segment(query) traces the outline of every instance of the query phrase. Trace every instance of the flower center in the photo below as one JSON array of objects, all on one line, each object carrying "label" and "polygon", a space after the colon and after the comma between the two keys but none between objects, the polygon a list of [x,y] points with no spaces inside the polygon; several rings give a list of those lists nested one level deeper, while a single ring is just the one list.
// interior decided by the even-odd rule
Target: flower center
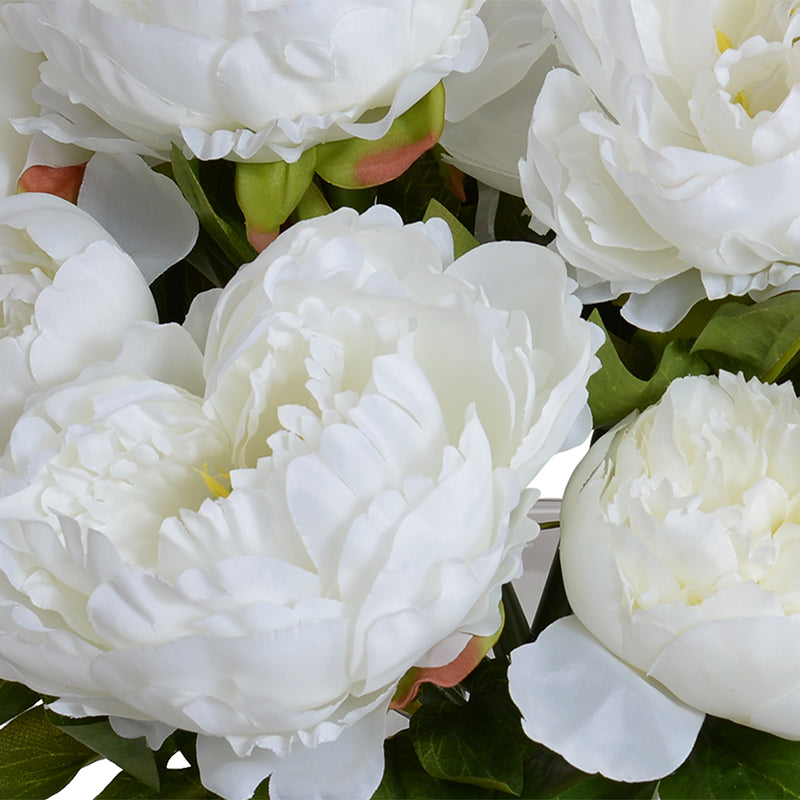
[{"label": "flower center", "polygon": [[[717,46],[721,54],[734,47],[729,37],[723,32],[715,27]],[[733,103],[741,105],[750,118],[754,115],[750,111],[748,100],[744,90],[740,90],[732,99]]]}]

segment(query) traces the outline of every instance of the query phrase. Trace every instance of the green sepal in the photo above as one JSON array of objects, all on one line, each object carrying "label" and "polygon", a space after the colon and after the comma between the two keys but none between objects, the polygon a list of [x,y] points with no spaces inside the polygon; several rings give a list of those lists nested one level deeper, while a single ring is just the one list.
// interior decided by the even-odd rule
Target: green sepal
[{"label": "green sepal", "polygon": [[[633,374],[623,361],[596,308],[588,319],[602,328],[607,337],[597,354],[603,367],[590,378],[588,383],[589,403],[595,427],[600,429],[609,427],[635,410],[641,410],[656,402],[674,379],[688,375],[708,374],[711,370],[707,362],[697,354],[690,351],[691,340],[675,339],[667,343],[650,378],[642,379]],[[624,343],[620,341],[619,346],[623,347]]]},{"label": "green sepal", "polygon": [[0,680],[0,724],[4,723],[35,705],[40,699],[40,695],[22,684],[4,680]]},{"label": "green sepal", "polygon": [[73,718],[65,717],[48,710],[45,715],[56,728],[80,742],[98,754],[109,760],[151,788],[158,790],[160,785],[159,775],[154,752],[147,745],[144,737],[130,739],[119,736],[112,728],[106,717]]},{"label": "green sepal", "polygon": [[317,184],[312,181],[305,193],[300,200],[291,216],[293,220],[305,220],[321,216],[331,213],[332,209],[323,193]]},{"label": "green sepal", "polygon": [[260,234],[277,234],[281,225],[287,220],[311,186],[317,159],[316,148],[311,148],[303,153],[297,161],[289,164],[281,160],[267,163],[244,162],[236,164],[235,189],[237,201],[244,215],[249,242]]},{"label": "green sepal", "polygon": [[253,260],[257,254],[247,240],[244,232],[234,220],[226,218],[214,208],[200,180],[200,167],[197,159],[186,159],[180,149],[173,143],[171,157],[172,167],[174,178],[184,197],[195,212],[201,225],[210,235],[235,267]]},{"label": "green sepal", "polygon": [[17,716],[0,730],[0,788],[4,797],[22,800],[44,800],[64,788],[83,767],[99,758],[97,753],[61,731],[49,722],[42,706],[36,706]]},{"label": "green sepal", "polygon": [[432,198],[429,202],[422,220],[427,221],[434,217],[442,218],[447,224],[453,237],[454,249],[454,258],[458,258],[462,255],[478,246],[479,242],[461,222],[458,218],[436,199]]},{"label": "green sepal", "polygon": [[372,141],[353,137],[339,141],[324,143],[317,146],[317,172],[326,182],[340,187],[354,189],[380,185],[399,177],[421,154],[435,145],[441,134],[444,123],[445,95],[443,87],[441,83],[400,116],[396,118],[385,135],[379,139]]}]

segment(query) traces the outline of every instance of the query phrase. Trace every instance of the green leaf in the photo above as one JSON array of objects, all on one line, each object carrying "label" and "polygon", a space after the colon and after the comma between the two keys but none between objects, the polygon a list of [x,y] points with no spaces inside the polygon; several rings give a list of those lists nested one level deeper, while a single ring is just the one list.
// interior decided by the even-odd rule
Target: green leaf
[{"label": "green leaf", "polygon": [[596,774],[586,774],[573,767],[560,756],[537,744],[531,743],[532,755],[526,760],[524,774],[522,797],[531,800],[535,798],[561,798],[575,800],[623,800],[627,798],[653,798],[656,783],[635,784],[615,782]]},{"label": "green leaf", "polygon": [[737,302],[730,302],[719,308],[695,341],[692,352],[700,354],[715,367],[735,372],[741,370],[748,377],[756,376],[763,381],[776,381],[784,374],[800,353],[800,292],[789,292],[756,304],[747,306]]},{"label": "green leaf", "polygon": [[453,237],[454,245],[454,255],[456,259],[479,245],[478,241],[453,213],[435,198],[431,198],[423,216],[423,220],[427,221],[433,217],[441,218],[447,223]]},{"label": "green leaf", "polygon": [[528,742],[521,730],[519,712],[508,696],[505,660],[498,659],[493,662],[486,662],[474,673],[470,686],[470,699],[466,705],[443,703],[433,706],[424,706],[412,716],[410,727],[416,753],[421,764],[432,777],[498,790],[513,795],[519,795],[523,786],[523,754]]},{"label": "green leaf", "polygon": [[385,135],[376,141],[352,137],[344,140],[324,143],[317,146],[317,172],[326,182],[339,187],[354,189],[380,185],[393,180],[405,172],[414,161],[436,144],[444,124],[445,99],[443,86],[440,82],[431,91],[395,120]]},{"label": "green leaf", "polygon": [[226,219],[215,210],[201,183],[198,159],[187,160],[183,155],[179,148],[173,144],[171,160],[174,178],[185,198],[197,215],[201,225],[221,248],[227,258],[237,267],[254,259],[257,253],[248,242],[243,230],[230,219]]},{"label": "green leaf", "polygon": [[4,797],[22,800],[36,800],[48,798],[68,784],[81,768],[98,759],[97,753],[56,728],[46,719],[43,707],[38,706],[22,713],[0,730],[0,784]]},{"label": "green leaf", "polygon": [[267,163],[242,162],[236,165],[235,182],[235,191],[238,204],[244,214],[248,236],[251,242],[253,233],[275,233],[289,217],[311,186],[316,164],[316,147],[304,152],[296,162],[288,163],[281,160]]},{"label": "green leaf", "polygon": [[0,683],[0,724],[6,722],[36,704],[41,699],[39,694],[22,684],[3,680]]},{"label": "green leaf", "polygon": [[416,755],[410,731],[405,730],[386,740],[384,747],[385,761],[384,775],[381,783],[373,796],[373,800],[398,800],[402,798],[425,800],[432,798],[439,800],[474,800],[493,797],[495,793],[476,786],[436,779],[429,774],[421,765]]},{"label": "green leaf", "polygon": [[199,776],[195,768],[187,768],[178,770],[163,770],[160,789],[156,792],[149,786],[124,772],[117,775],[103,790],[98,796],[98,800],[158,800],[170,798],[185,800],[201,800],[218,797],[200,784]]},{"label": "green leaf", "polygon": [[726,798],[733,800],[740,798],[800,798],[800,742],[790,741],[724,720],[707,717],[691,755],[678,770],[659,783],[659,795],[664,800],[679,798]]},{"label": "green leaf", "polygon": [[153,789],[159,789],[159,775],[154,752],[147,745],[144,737],[133,739],[124,738],[115,733],[107,719],[95,717],[75,719],[61,716],[48,710],[47,716],[54,726],[120,767],[125,771]]},{"label": "green leaf", "polygon": [[675,339],[668,343],[652,375],[646,380],[637,377],[625,366],[606,329],[596,308],[588,318],[606,332],[606,340],[597,353],[603,367],[591,377],[588,384],[589,402],[596,428],[608,428],[634,410],[641,410],[656,402],[674,379],[687,375],[709,374],[710,368],[706,361],[695,353],[690,352],[688,340]]}]

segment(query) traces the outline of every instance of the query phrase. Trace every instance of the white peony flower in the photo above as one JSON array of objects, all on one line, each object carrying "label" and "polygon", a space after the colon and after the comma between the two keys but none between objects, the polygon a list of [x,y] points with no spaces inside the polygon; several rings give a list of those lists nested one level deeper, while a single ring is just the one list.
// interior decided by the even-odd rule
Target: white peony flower
[{"label": "white peony flower", "polygon": [[[524,489],[529,477],[575,428],[583,435],[587,379],[596,366],[599,331],[583,319],[558,255],[526,243],[498,243],[476,249],[452,264],[452,238],[441,220],[406,226],[392,210],[377,206],[361,217],[349,209],[293,226],[233,278],[220,297],[206,338],[206,400],[131,372],[85,377],[48,394],[19,420],[0,464],[0,673],[58,698],[54,709],[75,716],[110,714],[117,732],[158,742],[174,728],[196,731],[202,783],[231,800],[248,797],[268,774],[273,798],[370,797],[381,779],[387,708],[400,678],[413,666],[434,667],[453,662],[473,637],[498,630],[501,585],[521,573],[521,549],[538,531],[526,513],[536,495]],[[204,340],[203,309],[195,309],[194,335]]]},{"label": "white peony flower", "polygon": [[156,321],[155,304],[140,270],[96,221],[72,204],[51,195],[30,193],[0,199],[0,388],[0,448],[4,444],[29,395],[76,377],[87,364],[115,357],[127,327],[136,320]]},{"label": "white peony flower", "polygon": [[445,125],[440,140],[448,154],[448,161],[489,186],[522,197],[518,163],[526,155],[527,138],[533,107],[547,72],[558,63],[554,43],[554,34],[546,19],[545,7],[540,0],[486,0],[478,15],[487,29],[489,44],[486,56],[477,69],[467,73],[453,73],[444,79],[447,100]]},{"label": "white peony flower", "polygon": [[800,432],[800,402],[789,384],[771,385],[723,372],[717,377],[688,377],[673,382],[659,403],[626,420],[599,440],[576,470],[565,492],[562,517],[561,560],[566,591],[575,614],[548,627],[535,643],[514,652],[509,687],[523,714],[527,734],[556,750],[581,769],[625,781],[659,778],[676,768],[690,752],[705,712],[791,739],[800,740],[800,569],[800,474],[795,466]]},{"label": "white peony flower", "polygon": [[636,325],[654,330],[669,330],[698,299],[747,294],[757,299],[800,286],[800,196],[795,189],[800,179],[800,52],[792,45],[800,33],[800,16],[792,14],[794,3],[734,0],[673,3],[656,0],[546,0],[559,39],[578,72],[559,69],[550,72],[537,101],[529,134],[527,160],[520,165],[523,193],[534,216],[557,232],[556,247],[573,267],[585,301],[603,300],[630,293],[622,314]]},{"label": "white peony flower", "polygon": [[485,30],[475,16],[481,0],[294,0],[159,2],[54,2],[13,3],[5,9],[6,21],[17,42],[32,52],[43,51],[42,82],[34,95],[44,108],[42,117],[25,121],[24,130],[41,130],[59,141],[74,142],[96,151],[165,154],[174,140],[202,159],[226,158],[257,161],[296,160],[304,150],[318,143],[353,137],[375,140],[384,135],[393,121],[451,72],[474,69],[486,48]]}]

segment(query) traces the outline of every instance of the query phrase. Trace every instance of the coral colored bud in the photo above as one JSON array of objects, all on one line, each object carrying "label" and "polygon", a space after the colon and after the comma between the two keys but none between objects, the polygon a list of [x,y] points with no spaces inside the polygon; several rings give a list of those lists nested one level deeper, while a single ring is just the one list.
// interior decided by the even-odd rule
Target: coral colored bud
[{"label": "coral colored bud", "polygon": [[56,167],[44,165],[35,165],[25,170],[18,182],[18,192],[35,192],[48,193],[62,198],[73,203],[77,203],[77,198],[86,167],[86,162],[80,164],[61,167]]}]

